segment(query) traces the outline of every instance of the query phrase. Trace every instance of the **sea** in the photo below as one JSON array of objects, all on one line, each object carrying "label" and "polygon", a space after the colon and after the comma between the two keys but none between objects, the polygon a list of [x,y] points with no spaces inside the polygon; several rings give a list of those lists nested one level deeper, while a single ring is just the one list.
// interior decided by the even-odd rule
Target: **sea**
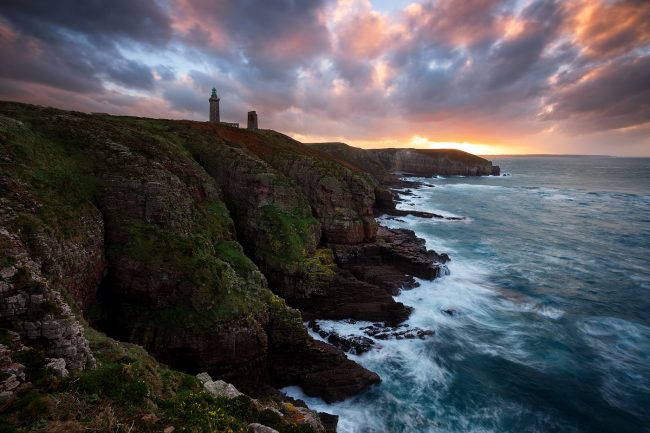
[{"label": "sea", "polygon": [[[400,207],[465,218],[462,222],[411,217],[383,218],[381,224],[411,229],[426,240],[427,247],[450,256],[448,275],[403,292],[395,299],[414,308],[407,325],[436,331],[429,339],[378,341],[375,350],[350,358],[381,375],[382,383],[366,392],[333,405],[305,395],[296,386],[283,389],[287,394],[304,400],[314,409],[339,415],[339,433],[544,432],[650,432],[650,158],[582,157],[511,157],[492,160],[509,176],[408,178],[424,183],[420,188],[413,188]],[[361,329],[370,323],[320,321],[320,325],[344,335],[364,335]]]}]

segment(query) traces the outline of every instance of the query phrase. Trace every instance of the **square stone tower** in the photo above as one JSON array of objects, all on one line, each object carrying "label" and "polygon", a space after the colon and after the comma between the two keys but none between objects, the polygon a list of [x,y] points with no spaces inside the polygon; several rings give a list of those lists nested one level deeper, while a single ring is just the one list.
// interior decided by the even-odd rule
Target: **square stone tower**
[{"label": "square stone tower", "polygon": [[256,111],[250,111],[249,113],[248,111],[248,116],[247,129],[252,130],[257,130],[258,128],[258,120]]},{"label": "square stone tower", "polygon": [[220,123],[220,117],[219,104],[220,100],[217,95],[216,88],[212,88],[212,94],[209,100],[210,105],[209,118],[210,123]]}]

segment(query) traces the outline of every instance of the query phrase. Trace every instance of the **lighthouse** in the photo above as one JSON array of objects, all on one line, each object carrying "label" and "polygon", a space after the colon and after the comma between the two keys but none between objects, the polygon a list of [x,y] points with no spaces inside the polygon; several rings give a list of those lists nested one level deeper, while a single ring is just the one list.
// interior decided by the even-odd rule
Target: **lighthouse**
[{"label": "lighthouse", "polygon": [[217,95],[216,88],[213,88],[211,97],[209,99],[210,106],[209,117],[209,121],[212,123],[220,123],[220,119],[219,104],[220,100]]}]

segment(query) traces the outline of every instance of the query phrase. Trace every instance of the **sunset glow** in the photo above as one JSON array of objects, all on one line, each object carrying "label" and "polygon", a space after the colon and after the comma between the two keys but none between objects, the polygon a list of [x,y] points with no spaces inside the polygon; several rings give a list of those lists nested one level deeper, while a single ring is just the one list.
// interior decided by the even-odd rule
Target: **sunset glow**
[{"label": "sunset glow", "polygon": [[449,0],[403,1],[365,0],[251,1],[247,2],[195,0],[97,2],[80,7],[70,0],[49,1],[47,8],[35,0],[5,2],[0,12],[0,53],[5,60],[0,66],[0,98],[78,110],[130,115],[206,120],[209,89],[218,88],[224,119],[242,123],[248,110],[258,111],[261,125],[292,135],[373,147],[388,143],[402,147],[452,147],[482,154],[531,153],[572,153],[650,156],[650,3],[630,0],[539,0],[511,2],[476,0],[461,2]]},{"label": "sunset glow", "polygon": [[436,141],[431,141],[426,138],[418,136],[413,136],[409,142],[409,147],[435,149],[457,149],[479,155],[502,154],[512,151],[512,149],[501,145],[474,143],[464,142],[454,142],[448,141],[444,142]]}]

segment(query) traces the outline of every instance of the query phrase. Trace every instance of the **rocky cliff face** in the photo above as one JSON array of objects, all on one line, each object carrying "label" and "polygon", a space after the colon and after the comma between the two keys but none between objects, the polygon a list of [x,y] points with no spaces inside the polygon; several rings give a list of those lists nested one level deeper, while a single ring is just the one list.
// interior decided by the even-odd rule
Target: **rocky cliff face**
[{"label": "rocky cliff face", "polygon": [[321,224],[323,241],[352,244],[374,239],[377,227],[373,217],[374,191],[374,183],[366,173],[353,166],[346,166],[334,160],[327,155],[313,150],[287,136],[274,131],[251,131],[228,128],[220,128],[217,133],[222,138],[228,142],[245,148],[288,178],[308,201],[313,214]]},{"label": "rocky cliff face", "polygon": [[485,159],[459,150],[451,149],[360,149],[340,143],[316,143],[309,146],[331,156],[363,168],[374,176],[380,183],[390,183],[396,180],[390,173],[402,173],[420,176],[449,175],[479,176],[484,175],[500,175],[500,170],[498,166],[493,166],[491,162]]},{"label": "rocky cliff face", "polygon": [[88,345],[83,328],[60,291],[51,286],[52,282],[42,275],[42,266],[27,250],[19,237],[0,226],[0,252],[5,261],[4,265],[0,272],[0,327],[18,333],[26,344],[39,349],[49,358],[61,360],[63,370],[81,370],[94,365],[94,359]]},{"label": "rocky cliff face", "polygon": [[413,277],[432,279],[443,273],[447,257],[427,250],[412,232],[379,228],[372,214],[379,207],[394,206],[391,196],[378,181],[395,179],[379,170],[383,158],[373,154],[367,165],[359,152],[350,162],[272,131],[251,131],[204,123],[92,115],[0,102],[0,277],[0,327],[17,332],[24,343],[42,350],[48,357],[63,359],[69,369],[82,369],[94,365],[83,327],[84,319],[116,338],[140,344],[155,357],[177,369],[193,373],[206,371],[251,392],[298,383],[308,393],[334,402],[377,384],[379,377],[348,359],[341,350],[310,338],[302,320],[322,318],[369,320],[395,326],[409,317],[409,309],[392,298],[401,289],[415,284]]},{"label": "rocky cliff face", "polygon": [[[320,260],[312,258],[321,237],[321,224],[313,216],[309,201],[294,182],[249,151],[199,129],[188,132],[182,123],[92,116],[13,104],[1,105],[2,203],[3,256],[0,325],[18,332],[29,344],[43,349],[48,356],[65,358],[71,368],[83,368],[93,362],[81,326],[70,306],[77,308],[93,323],[118,338],[136,342],[173,367],[193,372],[206,370],[247,387],[268,381],[282,386],[298,382],[328,398],[343,398],[377,382],[377,376],[348,360],[337,348],[329,347],[330,357],[320,358],[323,349],[306,334],[300,314],[271,293],[257,262],[277,285],[292,291],[308,285],[318,276]],[[341,369],[354,374],[334,391],[315,382]],[[281,338],[277,328],[294,329],[291,339]],[[245,240],[254,262],[245,253],[237,239]],[[236,232],[230,209],[238,222]]]}]

